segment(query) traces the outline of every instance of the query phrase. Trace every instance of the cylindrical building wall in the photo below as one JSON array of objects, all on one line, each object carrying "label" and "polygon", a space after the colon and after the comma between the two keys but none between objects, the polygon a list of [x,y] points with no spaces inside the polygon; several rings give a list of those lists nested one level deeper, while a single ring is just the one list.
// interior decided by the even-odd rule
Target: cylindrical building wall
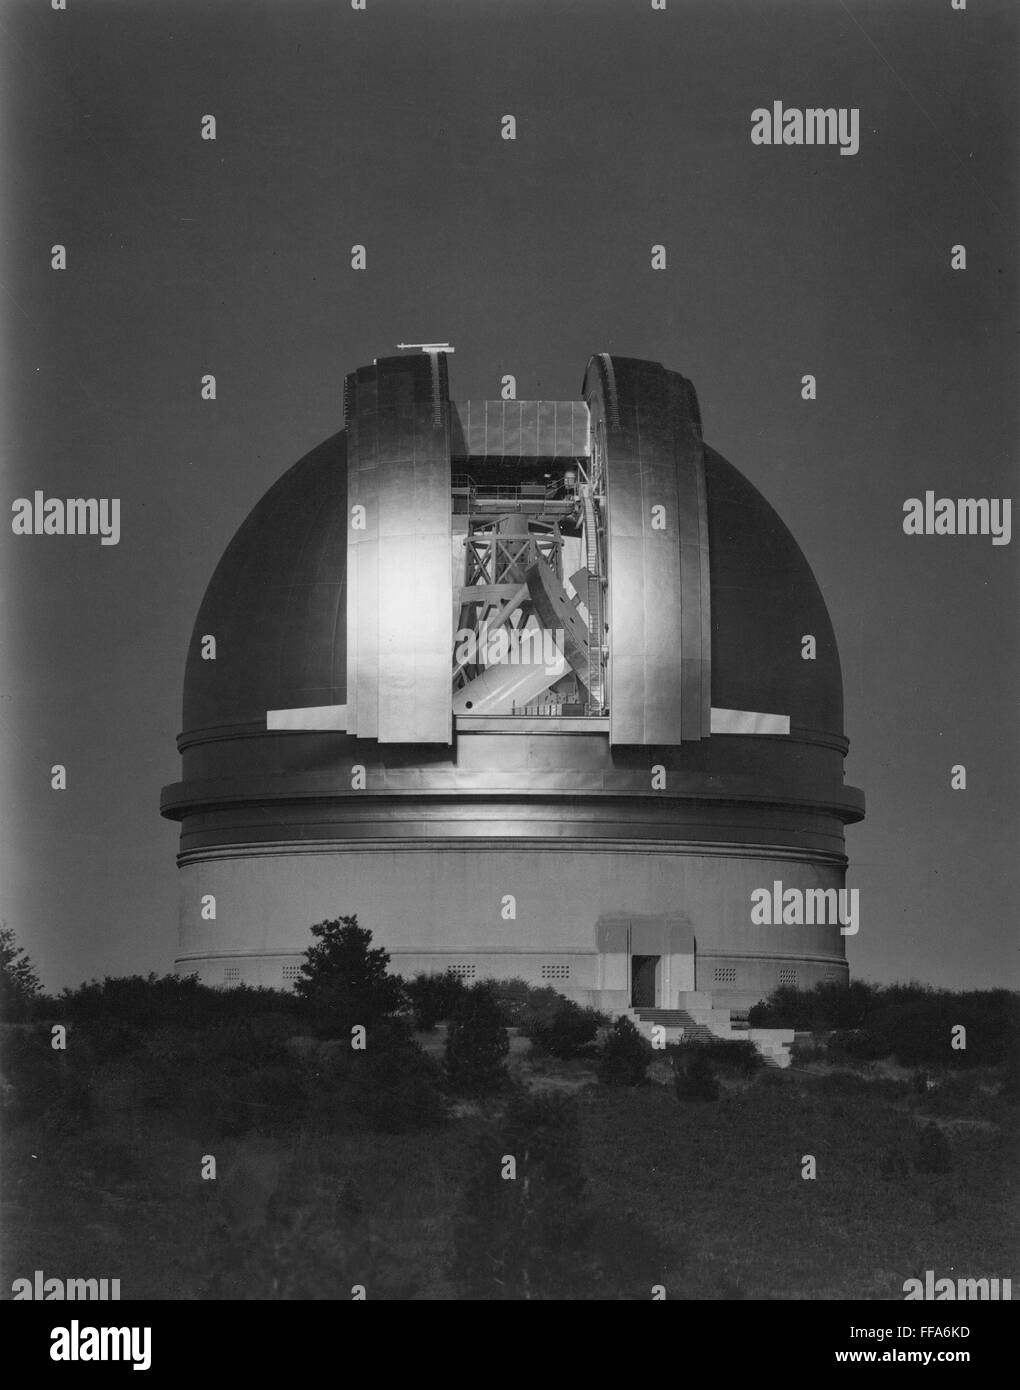
[{"label": "cylindrical building wall", "polygon": [[784,982],[807,988],[823,980],[846,980],[844,941],[838,925],[753,925],[751,893],[781,882],[784,889],[841,889],[844,870],[821,856],[801,856],[727,847],[676,847],[636,843],[558,846],[539,840],[507,845],[485,839],[469,844],[434,841],[409,846],[317,844],[315,848],[285,843],[191,853],[182,862],[181,944],[177,967],[215,985],[235,981],[284,987],[306,948],[311,923],[353,913],[392,956],[392,968],[405,975],[456,968],[467,979],[517,977],[608,1008],[628,1006],[630,978],[627,928],[669,925],[677,930],[676,949],[661,954],[692,958],[672,963],[670,989],[661,981],[656,1005],[675,1008],[680,991],[708,990],[720,1006],[747,1007]]}]

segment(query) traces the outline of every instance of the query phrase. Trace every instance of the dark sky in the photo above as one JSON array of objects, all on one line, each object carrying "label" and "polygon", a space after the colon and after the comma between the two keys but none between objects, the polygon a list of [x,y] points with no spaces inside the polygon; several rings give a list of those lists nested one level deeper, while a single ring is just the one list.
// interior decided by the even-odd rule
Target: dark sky
[{"label": "dark sky", "polygon": [[[994,547],[988,537],[905,537],[902,502],[922,494],[1010,497],[1016,464],[1016,6],[1009,0],[895,0],[670,0],[664,14],[644,0],[372,0],[358,13],[344,0],[73,0],[59,13],[42,0],[8,0],[0,5],[3,76],[4,497],[120,497],[122,539],[3,536],[3,887],[1,909],[53,988],[86,977],[170,968],[176,935],[176,826],[158,817],[160,785],[176,780],[181,681],[192,621],[218,557],[254,502],[292,462],[340,426],[343,374],[406,341],[450,340],[453,397],[493,397],[509,371],[522,398],[576,398],[588,355],[605,350],[658,360],[696,382],[708,439],[761,489],[791,527],[819,578],[841,646],[851,749],[846,775],[868,793],[868,820],[848,831],[851,885],[861,888],[861,934],[847,943],[855,974],[968,987],[1017,983],[1017,543]],[[772,104],[860,108],[860,151],[751,145],[751,111]],[[199,377],[216,373],[218,401],[200,401]],[[67,764],[68,791],[50,790],[50,766]],[[368,271],[350,270],[352,243],[368,246]],[[967,765],[968,790],[950,791],[951,764]],[[68,270],[50,270],[50,245],[68,246]],[[667,245],[668,270],[650,270],[651,244]],[[800,378],[817,375],[818,401],[801,401]],[[498,138],[503,114],[517,117],[517,142]],[[950,270],[950,247],[967,246],[967,271]],[[205,113],[219,122],[215,143],[198,138]]]}]

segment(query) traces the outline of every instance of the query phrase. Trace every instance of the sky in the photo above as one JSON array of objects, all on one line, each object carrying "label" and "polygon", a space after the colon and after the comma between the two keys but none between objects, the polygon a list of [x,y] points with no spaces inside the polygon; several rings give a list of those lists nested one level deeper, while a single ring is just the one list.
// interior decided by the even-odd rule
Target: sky
[{"label": "sky", "polygon": [[[217,559],[253,504],[292,463],[342,425],[343,375],[406,341],[452,341],[451,396],[492,398],[512,372],[520,399],[577,399],[587,357],[605,351],[656,360],[694,380],[708,440],[766,495],[793,531],[820,581],[840,644],[846,694],[847,780],[867,792],[867,820],[848,829],[849,884],[861,890],[861,930],[847,945],[854,975],[974,989],[1017,984],[1017,543],[994,546],[989,536],[905,536],[903,501],[923,495],[1011,498],[1016,476],[1017,8],[1006,0],[801,0],[594,0],[367,0],[363,11],[337,0],[72,0],[59,12],[39,0],[0,0],[3,512],[20,496],[120,498],[121,538],[0,535],[1,911],[52,990],[90,977],[171,969],[176,939],[176,825],[158,817],[160,786],[177,780],[181,685],[192,623]],[[774,103],[860,110],[860,148],[753,145],[751,112]],[[202,374],[216,374],[217,400],[200,399]],[[67,765],[67,790],[50,788],[55,763]],[[499,138],[504,114],[516,116],[517,140]],[[367,270],[351,270],[353,244],[366,246]],[[966,790],[950,789],[952,765],[966,766]],[[817,400],[801,399],[803,375],[817,377]],[[53,245],[67,247],[67,269],[51,269]],[[654,244],[666,246],[666,270],[650,269]],[[953,246],[966,246],[966,270],[951,269]],[[216,115],[216,140],[199,136],[206,114]]]}]

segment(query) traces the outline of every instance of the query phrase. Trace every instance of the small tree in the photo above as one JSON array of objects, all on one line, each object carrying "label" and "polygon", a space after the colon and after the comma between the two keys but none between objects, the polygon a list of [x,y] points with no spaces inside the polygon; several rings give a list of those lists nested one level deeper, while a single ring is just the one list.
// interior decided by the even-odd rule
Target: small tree
[{"label": "small tree", "polygon": [[620,1014],[601,1051],[598,1067],[599,1080],[607,1084],[624,1085],[640,1085],[645,1083],[647,1068],[652,1059],[654,1051],[650,1042],[642,1036],[629,1017]]},{"label": "small tree", "polygon": [[465,991],[452,1020],[446,1037],[445,1066],[451,1082],[457,1090],[470,1094],[481,1094],[500,1089],[507,1081],[505,1062],[509,1049],[509,1040],[499,1003],[485,983],[477,983]]},{"label": "small tree", "polygon": [[31,961],[19,943],[13,930],[4,925],[0,929],[0,1017],[8,1021],[16,1021],[26,1018],[31,1012],[32,1002],[41,994],[41,985]]},{"label": "small tree", "polygon": [[319,944],[307,948],[301,975],[296,982],[295,991],[309,1006],[318,1031],[325,1036],[348,1036],[353,1025],[368,1027],[405,1011],[408,1003],[400,980],[388,973],[390,956],[382,948],[371,948],[372,931],[359,926],[356,915],[324,921],[312,926],[311,932]]}]

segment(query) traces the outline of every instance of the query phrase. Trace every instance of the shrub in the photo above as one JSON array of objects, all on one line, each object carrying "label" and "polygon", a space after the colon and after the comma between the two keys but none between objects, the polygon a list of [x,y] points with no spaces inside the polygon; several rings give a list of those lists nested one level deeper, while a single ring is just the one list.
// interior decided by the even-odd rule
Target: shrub
[{"label": "shrub", "polygon": [[405,984],[405,991],[414,1010],[415,1027],[422,1031],[432,1031],[438,1022],[451,1019],[466,989],[463,979],[451,969],[437,974],[419,973],[410,981]]},{"label": "shrub", "polygon": [[848,988],[836,983],[821,983],[812,990],[804,991],[791,987],[781,987],[750,1009],[748,1016],[750,1026],[793,1028],[799,1031],[828,1031],[834,1029],[850,1029],[860,1026],[872,1007],[880,988],[861,981],[853,981]]},{"label": "shrub", "polygon": [[422,1130],[440,1125],[445,1117],[445,1107],[441,1089],[442,1075],[439,1065],[413,1043],[394,1039],[389,1046],[370,1048],[360,1057],[354,1053],[360,1082],[351,1098],[360,1118],[371,1131],[391,1134]]},{"label": "shrub", "polygon": [[500,1089],[507,1081],[505,1062],[509,1051],[509,1040],[500,1007],[489,987],[483,983],[477,983],[465,991],[452,1020],[446,1037],[445,1064],[447,1074],[455,1089],[467,1094],[482,1094]]},{"label": "shrub", "polygon": [[812,1033],[805,1037],[801,1036],[795,1037],[791,1046],[791,1055],[795,1064],[802,1065],[825,1060],[828,1054],[827,1045],[825,1038]]},{"label": "shrub", "polygon": [[646,1082],[646,1073],[654,1052],[651,1043],[641,1034],[628,1016],[620,1014],[603,1046],[598,1062],[598,1077],[601,1082],[612,1085],[640,1085]]},{"label": "shrub", "polygon": [[568,1059],[588,1051],[595,1038],[604,1016],[592,1008],[586,1008],[563,998],[547,1023],[535,1023],[527,1030],[534,1044],[546,1053],[561,1059]]},{"label": "shrub", "polygon": [[704,1042],[693,1044],[708,1061],[724,1068],[734,1070],[743,1075],[751,1075],[764,1065],[762,1057],[752,1042],[745,1040],[712,1039]]},{"label": "shrub", "polygon": [[304,1123],[319,1133],[372,1131],[386,1133],[411,1132],[441,1123],[445,1117],[441,1067],[420,1050],[401,1020],[376,1025],[366,1032],[366,1048],[352,1048],[349,1040],[325,1040],[298,1054],[290,1052],[299,1086],[305,1098]]},{"label": "shrub", "polygon": [[[823,983],[810,992],[782,988],[750,1010],[751,1026],[777,1026],[816,1030],[832,1030],[829,1046],[830,1055],[871,1061],[890,1056],[906,1067],[940,1066],[957,1069],[1004,1063],[1020,1043],[1020,996],[1007,990],[952,992],[912,983],[882,987],[856,982],[847,990]],[[955,1026],[966,1028],[966,1047],[952,1046]]]},{"label": "shrub", "polygon": [[156,1026],[178,1024],[192,1026],[251,1016],[269,1011],[297,1018],[302,1010],[302,1002],[287,992],[241,985],[233,989],[219,989],[201,984],[196,976],[168,975],[161,977],[151,973],[147,976],[107,977],[101,982],[93,980],[74,989],[66,989],[45,1004],[55,1019],[82,1023],[95,1022],[107,1028],[115,1022],[148,1030]]},{"label": "shrub", "polygon": [[487,980],[483,982],[497,1001],[507,1027],[518,1027],[529,1036],[533,1029],[548,1024],[561,1004],[565,1001],[565,997],[549,986],[535,986],[521,979],[512,978],[504,980]]},{"label": "shrub", "polygon": [[701,1046],[693,1046],[684,1051],[688,1054],[675,1064],[674,1088],[677,1099],[683,1102],[693,1101],[700,1102],[716,1101],[720,1092],[719,1084],[705,1051]]}]

